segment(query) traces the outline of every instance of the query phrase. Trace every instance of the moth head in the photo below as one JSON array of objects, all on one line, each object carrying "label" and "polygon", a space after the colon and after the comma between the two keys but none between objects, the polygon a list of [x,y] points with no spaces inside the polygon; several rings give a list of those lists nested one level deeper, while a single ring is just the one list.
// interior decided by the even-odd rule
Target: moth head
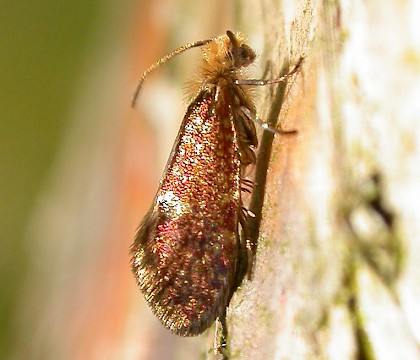
[{"label": "moth head", "polygon": [[256,54],[252,48],[246,44],[241,41],[243,39],[238,39],[236,35],[232,32],[229,29],[226,34],[230,40],[231,44],[231,52],[234,63],[234,67],[237,68],[245,67],[253,63],[256,57]]}]

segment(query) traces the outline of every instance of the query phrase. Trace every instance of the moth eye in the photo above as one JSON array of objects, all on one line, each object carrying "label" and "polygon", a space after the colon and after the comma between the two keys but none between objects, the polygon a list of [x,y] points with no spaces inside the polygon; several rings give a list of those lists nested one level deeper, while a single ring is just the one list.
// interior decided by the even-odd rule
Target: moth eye
[{"label": "moth eye", "polygon": [[249,53],[248,49],[247,49],[242,46],[239,49],[239,57],[243,59],[247,59],[249,57]]},{"label": "moth eye", "polygon": [[235,49],[234,48],[233,56],[235,60],[235,66],[238,67],[242,67],[247,66],[255,60],[256,55],[254,51],[248,45],[244,44],[243,44]]},{"label": "moth eye", "polygon": [[256,55],[252,48],[245,44],[240,47],[241,51],[241,56],[245,59],[253,61],[255,59]]}]

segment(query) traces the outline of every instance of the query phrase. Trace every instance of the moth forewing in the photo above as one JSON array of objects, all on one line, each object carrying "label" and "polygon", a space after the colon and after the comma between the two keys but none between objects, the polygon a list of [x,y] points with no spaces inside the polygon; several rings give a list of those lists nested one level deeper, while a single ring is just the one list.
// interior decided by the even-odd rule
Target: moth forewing
[{"label": "moth forewing", "polygon": [[143,222],[133,247],[133,271],[147,301],[158,318],[172,331],[185,336],[196,335],[206,330],[225,309],[230,298],[238,259],[238,225],[240,213],[240,170],[241,164],[239,160],[236,133],[227,99],[216,102],[216,95],[220,89],[217,85],[211,85],[204,89],[189,107],[183,121],[172,155],[167,164],[151,215]]}]

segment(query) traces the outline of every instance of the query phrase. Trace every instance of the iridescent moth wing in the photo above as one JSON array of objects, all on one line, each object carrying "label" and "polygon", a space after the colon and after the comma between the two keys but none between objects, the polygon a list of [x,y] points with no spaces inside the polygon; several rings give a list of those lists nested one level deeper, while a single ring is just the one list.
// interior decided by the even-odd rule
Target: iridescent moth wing
[{"label": "iridescent moth wing", "polygon": [[147,301],[155,314],[167,328],[183,336],[197,335],[207,329],[217,318],[223,314],[232,294],[238,265],[240,248],[238,226],[242,216],[241,189],[241,164],[238,137],[238,120],[231,107],[234,95],[230,88],[225,88],[212,84],[207,84],[188,108],[160,184],[153,206],[140,225],[132,250],[132,266],[134,275]]}]

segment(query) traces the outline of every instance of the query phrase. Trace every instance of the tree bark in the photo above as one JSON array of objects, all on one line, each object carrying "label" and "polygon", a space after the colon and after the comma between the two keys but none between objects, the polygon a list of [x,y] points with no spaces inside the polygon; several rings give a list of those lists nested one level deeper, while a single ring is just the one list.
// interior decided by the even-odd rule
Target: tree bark
[{"label": "tree bark", "polygon": [[[287,1],[265,0],[262,4],[265,49],[263,58],[271,62],[271,76],[278,76],[283,65],[296,63],[301,56],[306,57],[299,73],[288,82],[283,96],[281,87],[266,87],[260,113],[262,118],[271,122],[280,108],[277,125],[285,129],[297,129],[297,136],[275,136],[273,142],[264,134],[259,147],[259,161],[273,147],[269,163],[253,281],[245,281],[232,300],[228,313],[230,355],[237,359],[418,359],[420,336],[420,273],[416,264],[419,259],[420,220],[416,205],[420,197],[419,179],[420,161],[419,89],[419,27],[414,22],[415,4],[394,1],[344,4],[334,1]],[[264,172],[259,163],[257,172]]]}]

